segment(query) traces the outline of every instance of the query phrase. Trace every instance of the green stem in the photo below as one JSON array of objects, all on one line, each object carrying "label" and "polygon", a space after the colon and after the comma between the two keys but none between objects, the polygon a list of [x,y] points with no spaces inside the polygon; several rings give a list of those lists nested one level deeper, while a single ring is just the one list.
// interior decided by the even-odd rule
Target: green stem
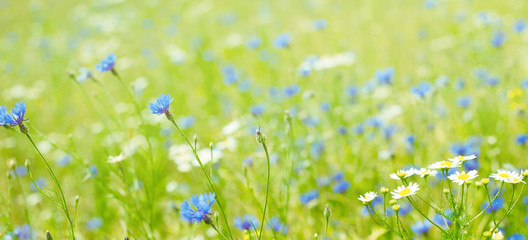
[{"label": "green stem", "polygon": [[43,160],[47,167],[48,172],[50,175],[52,179],[57,186],[58,187],[61,199],[61,205],[63,206],[63,210],[66,216],[70,226],[70,232],[71,238],[75,240],[74,225],[74,223],[69,214],[69,213],[66,201],[63,190],[51,167],[49,163],[40,151],[28,133],[25,133],[25,134],[29,140],[40,156]]},{"label": "green stem", "polygon": [[498,226],[505,218],[511,211],[515,205],[516,205],[522,194],[524,187],[524,183],[523,185],[520,192],[517,197],[517,198],[513,204],[512,203],[513,197],[514,199],[515,192],[515,188],[516,184],[513,184],[513,190],[512,195],[510,201],[510,206],[508,210],[505,214],[499,221],[492,230],[491,232],[494,232],[498,227]]},{"label": "green stem", "polygon": [[413,207],[425,218],[436,227],[441,230],[444,234],[448,234],[443,228],[438,225],[433,221],[427,217],[427,215],[423,213],[413,201],[411,196],[408,196],[407,198]]},{"label": "green stem", "polygon": [[[218,205],[223,216],[224,221],[230,237],[230,239],[234,239],[229,226],[229,221],[228,223],[227,217],[221,202],[220,196],[214,187],[211,176],[209,176],[208,172],[205,168],[200,159],[197,153],[197,151],[193,146],[189,140],[181,129],[176,123],[173,117],[168,119],[170,120],[180,133],[191,149],[195,157],[206,177],[211,191],[215,193],[215,197],[217,201]],[[169,116],[169,112],[167,116]]]},{"label": "green stem", "polygon": [[494,212],[492,206],[492,204],[496,199],[500,193],[504,185],[504,183],[503,181],[499,190],[496,195],[495,195],[493,199],[490,200],[489,191],[488,193],[487,185],[484,185],[486,192],[486,194],[488,198],[489,203],[488,206],[485,208],[471,220],[466,224],[468,224],[475,220],[477,218],[482,214],[488,209],[488,207],[491,207],[492,218],[494,222],[495,226],[496,224],[496,222],[494,216]]},{"label": "green stem", "polygon": [[270,163],[269,154],[265,142],[262,142],[262,145],[266,154],[267,162],[267,178],[266,191],[266,195],[263,213],[262,221],[259,235],[258,239],[261,239],[263,232],[263,227],[264,227],[266,211],[268,203],[268,199],[270,182]]},{"label": "green stem", "polygon": [[27,222],[29,226],[30,224],[29,216],[28,212],[27,201],[27,197],[22,185],[21,181],[19,177],[15,169],[15,171],[13,171],[17,180],[19,187],[24,199],[23,198],[24,204],[24,211],[26,222]]}]

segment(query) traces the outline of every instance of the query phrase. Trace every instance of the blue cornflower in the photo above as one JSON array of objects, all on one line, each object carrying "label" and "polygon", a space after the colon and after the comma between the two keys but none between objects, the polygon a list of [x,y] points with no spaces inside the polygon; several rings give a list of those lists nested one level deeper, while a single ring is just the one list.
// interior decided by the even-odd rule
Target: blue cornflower
[{"label": "blue cornflower", "polygon": [[62,167],[63,167],[69,164],[73,159],[73,157],[69,154],[65,154],[65,155],[58,159],[57,162],[57,166]]},{"label": "blue cornflower", "polygon": [[13,232],[17,238],[18,239],[23,240],[27,240],[31,239],[31,228],[27,223],[23,225],[16,227]]},{"label": "blue cornflower", "polygon": [[190,199],[186,199],[180,206],[180,212],[182,219],[188,222],[193,223],[198,223],[202,221],[207,222],[211,220],[208,215],[212,214],[211,206],[215,203],[215,194],[213,193],[205,194],[197,195],[193,195]]},{"label": "blue cornflower", "polygon": [[489,213],[488,214],[492,212],[491,208],[493,208],[493,212],[495,212],[501,209],[504,205],[504,200],[502,197],[498,197],[492,202],[491,207],[488,207],[489,204],[488,202],[483,203],[481,208],[482,208],[483,211],[487,206],[488,208],[486,209],[485,213]]},{"label": "blue cornflower", "polygon": [[102,73],[109,71],[113,71],[115,64],[116,59],[116,55],[112,53],[110,54],[98,64],[96,65],[96,69]]},{"label": "blue cornflower", "polygon": [[20,102],[15,104],[15,107],[13,107],[10,115],[7,111],[7,108],[4,106],[0,106],[0,125],[7,125],[12,127],[18,125],[22,126],[24,121],[28,121],[24,117],[26,111],[26,107],[24,103]]},{"label": "blue cornflower", "polygon": [[312,201],[313,200],[317,199],[319,196],[319,191],[317,190],[313,190],[306,193],[302,194],[301,194],[299,198],[301,203],[305,205]]},{"label": "blue cornflower", "polygon": [[338,127],[337,130],[338,134],[342,135],[346,135],[348,131],[346,127],[342,126]]},{"label": "blue cornflower", "polygon": [[380,118],[372,117],[374,118],[370,118],[366,119],[365,123],[370,126],[373,127],[377,128],[382,126],[383,124],[383,120],[379,119]]},{"label": "blue cornflower", "polygon": [[394,73],[395,71],[393,67],[388,67],[390,68],[383,69],[376,71],[375,76],[376,80],[381,84],[391,84],[393,83],[393,79]]},{"label": "blue cornflower", "polygon": [[321,30],[327,27],[328,23],[329,22],[325,19],[320,19],[313,21],[312,24],[313,29],[317,30]]},{"label": "blue cornflower", "polygon": [[427,9],[432,9],[436,7],[436,2],[433,0],[426,0],[424,3],[424,7]]},{"label": "blue cornflower", "polygon": [[9,125],[12,121],[12,117],[9,115],[8,110],[6,106],[0,106],[0,126],[7,125]]},{"label": "blue cornflower", "polygon": [[397,131],[398,129],[396,125],[392,125],[392,124],[385,127],[384,126],[383,132],[384,138],[387,140],[391,139]]},{"label": "blue cornflower", "polygon": [[290,98],[296,95],[300,92],[300,86],[297,84],[292,84],[294,85],[284,87],[284,88],[283,92],[286,97]]},{"label": "blue cornflower", "polygon": [[321,111],[327,112],[328,111],[331,109],[331,104],[328,102],[323,102],[320,106]]},{"label": "blue cornflower", "polygon": [[179,119],[178,121],[178,125],[183,129],[186,129],[191,127],[196,122],[196,118],[194,116],[190,115]]},{"label": "blue cornflower", "polygon": [[278,217],[272,217],[268,222],[268,227],[270,227],[274,232],[279,233],[286,234],[288,231],[288,226],[282,223]]},{"label": "blue cornflower", "polygon": [[409,135],[405,138],[405,140],[406,144],[410,145],[414,145],[414,144],[416,140],[415,136],[411,134]]},{"label": "blue cornflower", "polygon": [[527,225],[528,223],[528,215],[524,218],[524,221]]},{"label": "blue cornflower", "polygon": [[332,176],[332,180],[335,181],[340,181],[344,179],[344,173],[342,172],[338,172],[336,173]]},{"label": "blue cornflower", "polygon": [[516,138],[515,140],[517,144],[521,145],[525,145],[528,141],[528,134],[519,134]]},{"label": "blue cornflower", "polygon": [[520,233],[515,233],[511,235],[505,240],[524,240],[526,239],[525,236]]},{"label": "blue cornflower", "polygon": [[342,180],[335,184],[332,188],[333,191],[337,193],[345,193],[350,187],[350,182],[346,181],[347,180]]},{"label": "blue cornflower", "polygon": [[457,103],[460,107],[465,108],[469,107],[471,105],[472,99],[470,96],[463,96],[465,97],[460,97],[457,99]]},{"label": "blue cornflower", "polygon": [[78,74],[75,78],[77,82],[84,82],[89,79],[92,78],[92,72],[85,68],[80,67],[82,68],[79,68],[79,76]]},{"label": "blue cornflower", "polygon": [[98,175],[99,173],[98,169],[95,165],[91,165],[88,167],[89,173],[89,177],[94,177]]},{"label": "blue cornflower", "polygon": [[266,108],[264,104],[260,104],[256,105],[250,106],[249,110],[251,114],[255,116],[259,116],[263,114],[264,113]]},{"label": "blue cornflower", "polygon": [[431,84],[427,82],[423,82],[416,86],[412,86],[410,90],[412,94],[413,94],[420,98],[424,98],[430,91],[431,89]]},{"label": "blue cornflower", "polygon": [[103,222],[102,218],[96,217],[91,219],[87,222],[86,223],[86,229],[90,231],[92,231],[98,229],[102,226]]},{"label": "blue cornflower", "polygon": [[275,38],[273,42],[273,46],[278,49],[281,49],[286,48],[290,45],[291,39],[291,35],[288,33],[282,33]]},{"label": "blue cornflower", "polygon": [[169,110],[170,104],[173,100],[174,99],[169,96],[171,95],[165,95],[161,94],[157,99],[149,104],[149,106],[148,106],[151,111],[152,114],[159,114],[157,115],[163,114],[167,114]]},{"label": "blue cornflower", "polygon": [[353,127],[354,133],[360,135],[358,134],[363,134],[365,129],[363,124],[358,124]]},{"label": "blue cornflower", "polygon": [[[438,213],[437,212],[433,218],[433,222],[435,222],[435,223],[443,228],[446,228],[446,224],[445,226],[446,222],[448,226],[452,224],[452,223],[449,219],[444,217]],[[449,216],[452,212],[449,208],[445,213],[446,216]]]},{"label": "blue cornflower", "polygon": [[36,182],[37,188],[34,184],[30,184],[30,188],[32,191],[36,191],[38,190],[37,187],[40,189],[45,188],[48,182],[46,178],[40,177],[42,178],[39,178],[35,179],[35,184]]},{"label": "blue cornflower", "polygon": [[506,34],[502,31],[496,31],[493,35],[493,36],[490,42],[492,46],[497,47],[499,47],[503,45],[506,40]]},{"label": "blue cornflower", "polygon": [[457,78],[457,79],[455,83],[455,88],[456,90],[460,90],[464,89],[465,86],[465,82],[463,78]]},{"label": "blue cornflower", "polygon": [[499,84],[500,80],[498,77],[489,76],[484,78],[484,83],[490,86],[495,86]]},{"label": "blue cornflower", "polygon": [[310,156],[314,159],[319,159],[320,157],[323,153],[325,149],[325,146],[323,142],[321,141],[314,141],[310,146]]},{"label": "blue cornflower", "polygon": [[348,96],[353,97],[357,96],[359,94],[359,90],[354,86],[349,86],[346,88],[346,92]]},{"label": "blue cornflower", "polygon": [[260,48],[260,46],[262,42],[260,37],[256,36],[251,38],[250,38],[247,43],[247,48],[251,50],[257,49],[259,46]]},{"label": "blue cornflower", "polygon": [[448,85],[449,83],[449,77],[445,76],[446,75],[442,75],[438,77],[435,81],[435,86],[440,87],[444,87]]},{"label": "blue cornflower", "polygon": [[521,82],[521,87],[524,89],[528,89],[528,79],[526,79]]},{"label": "blue cornflower", "polygon": [[525,31],[526,29],[526,21],[523,19],[519,19],[515,21],[513,25],[513,31],[517,33],[521,33]]},{"label": "blue cornflower", "polygon": [[228,65],[222,69],[222,74],[224,77],[224,79],[223,80],[226,85],[230,85],[234,83],[239,79],[239,75],[236,69],[233,65]]},{"label": "blue cornflower", "polygon": [[428,220],[423,220],[425,221],[417,221],[415,224],[411,225],[411,231],[416,234],[424,234],[428,232],[431,229],[432,225]]},{"label": "blue cornflower", "polygon": [[243,218],[239,217],[235,218],[234,221],[234,226],[240,230],[250,230],[254,228],[258,227],[259,223],[258,219],[254,216],[248,215],[244,215]]},{"label": "blue cornflower", "polygon": [[317,178],[316,183],[318,187],[325,187],[331,184],[332,180],[330,177],[326,176],[325,177],[321,177]]},{"label": "blue cornflower", "polygon": [[413,208],[409,203],[406,203],[402,204],[400,209],[399,212],[400,217],[402,217],[408,215],[413,209]]}]

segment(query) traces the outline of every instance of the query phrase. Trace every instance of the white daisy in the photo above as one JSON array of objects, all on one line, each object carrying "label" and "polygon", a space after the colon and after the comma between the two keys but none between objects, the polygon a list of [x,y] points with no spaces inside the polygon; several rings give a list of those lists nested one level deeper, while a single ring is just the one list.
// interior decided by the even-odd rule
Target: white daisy
[{"label": "white daisy", "polygon": [[415,174],[417,169],[411,168],[407,170],[399,170],[395,173],[390,174],[391,179],[400,180],[400,178],[407,178]]},{"label": "white daisy", "polygon": [[507,182],[510,177],[515,176],[516,173],[512,171],[499,170],[497,171],[499,172],[490,174],[490,178],[492,178],[499,181],[506,182]]},{"label": "white daisy", "polygon": [[505,182],[515,184],[520,183],[522,183],[520,182],[524,183],[526,182],[522,181],[524,176],[522,174],[515,172],[514,171],[511,175]]},{"label": "white daisy", "polygon": [[430,165],[429,168],[432,169],[446,169],[455,168],[460,166],[462,162],[457,159],[453,161],[449,160],[436,162]]},{"label": "white daisy", "polygon": [[423,178],[424,177],[431,175],[433,175],[433,176],[437,174],[437,171],[435,170],[430,170],[425,168],[421,168],[421,169],[418,170],[418,169],[415,170],[415,174],[418,175]]},{"label": "white daisy", "polygon": [[368,192],[364,194],[365,195],[359,197],[358,200],[362,201],[364,203],[362,204],[367,204],[373,201],[377,196],[377,194],[375,192],[371,191],[372,192]]},{"label": "white daisy", "polygon": [[504,240],[504,236],[502,232],[500,231],[496,232],[495,231],[492,235],[491,239],[494,240]]},{"label": "white daisy", "polygon": [[448,160],[453,161],[457,161],[464,162],[466,161],[475,159],[477,156],[474,154],[466,156],[458,156],[454,158],[451,158]]},{"label": "white daisy", "polygon": [[120,155],[116,156],[109,156],[108,161],[106,162],[111,163],[117,164],[120,163],[127,158],[125,156],[122,152]]},{"label": "white daisy", "polygon": [[391,192],[393,199],[398,199],[416,194],[416,192],[421,189],[419,189],[419,185],[416,183],[411,182],[408,186],[403,185],[398,187],[397,189],[392,192]]},{"label": "white daisy", "polygon": [[459,172],[457,171],[456,173],[449,175],[449,177],[448,178],[452,181],[461,185],[468,181],[469,181],[477,177],[478,176],[478,172],[476,170],[472,170],[467,173],[465,171]]}]

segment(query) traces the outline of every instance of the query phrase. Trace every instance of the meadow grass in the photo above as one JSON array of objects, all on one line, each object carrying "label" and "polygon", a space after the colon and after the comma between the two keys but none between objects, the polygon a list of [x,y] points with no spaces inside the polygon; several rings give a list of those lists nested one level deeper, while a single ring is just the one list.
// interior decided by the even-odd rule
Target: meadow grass
[{"label": "meadow grass", "polygon": [[[513,184],[489,175],[504,170],[520,173],[526,168],[528,69],[526,24],[528,4],[521,0],[494,1],[400,0],[338,1],[161,1],[18,1],[0,0],[0,105],[7,107],[0,109],[0,156],[6,164],[0,164],[0,222],[0,234],[3,239],[44,239],[47,229],[55,239],[292,239],[391,239],[414,237],[420,239],[466,239],[495,238],[523,239],[528,232],[527,199],[521,190],[525,183]],[[398,170],[427,168],[433,163],[476,153],[476,159],[465,161],[457,170],[468,174],[476,169],[479,176],[461,185],[446,178],[457,173],[441,170],[424,180],[414,171],[411,176],[397,175]],[[418,183],[420,190],[391,203],[397,186],[407,187],[410,182]],[[11,108],[23,101],[26,113],[18,122]],[[357,198],[372,190],[378,195],[363,202]]]}]

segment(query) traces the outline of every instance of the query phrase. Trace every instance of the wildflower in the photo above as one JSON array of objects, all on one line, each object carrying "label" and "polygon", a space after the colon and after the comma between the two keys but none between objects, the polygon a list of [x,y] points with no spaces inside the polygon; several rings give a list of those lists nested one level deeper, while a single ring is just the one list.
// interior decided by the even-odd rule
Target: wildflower
[{"label": "wildflower", "polygon": [[465,156],[458,156],[454,158],[451,158],[448,160],[453,161],[457,161],[457,160],[463,163],[466,161],[475,159],[477,157],[476,154],[471,154],[473,155]]},{"label": "wildflower", "polygon": [[294,96],[300,92],[300,86],[297,84],[293,84],[295,85],[288,86],[284,88],[283,92],[286,97],[290,98]]},{"label": "wildflower", "polygon": [[152,114],[158,114],[158,115],[162,114],[166,114],[169,112],[170,104],[173,100],[174,99],[169,96],[171,95],[165,95],[161,94],[157,99],[149,104],[149,106],[148,106],[151,111]]},{"label": "wildflower", "polygon": [[372,192],[367,192],[367,193],[359,197],[358,196],[358,200],[362,201],[364,203],[362,204],[367,204],[373,201],[377,196],[377,194],[375,192],[371,191]]},{"label": "wildflower", "polygon": [[115,54],[112,53],[110,54],[98,64],[96,65],[96,69],[102,73],[109,71],[113,71],[114,69],[116,58]]},{"label": "wildflower", "polygon": [[234,226],[240,230],[250,230],[257,227],[259,224],[259,222],[255,216],[248,215],[244,215],[242,219],[242,217],[238,217],[234,219]]},{"label": "wildflower", "polygon": [[489,184],[490,181],[489,178],[483,178],[481,181],[482,184],[485,185]]},{"label": "wildflower", "polygon": [[398,212],[400,209],[401,208],[399,204],[396,204],[392,205],[392,210],[396,212]]},{"label": "wildflower", "polygon": [[78,82],[84,82],[89,79],[92,78],[93,78],[91,71],[85,68],[79,68],[79,75],[76,76],[75,79]]},{"label": "wildflower", "polygon": [[325,19],[320,19],[316,20],[312,22],[312,26],[314,30],[321,30],[327,27],[328,23],[329,22]]},{"label": "wildflower", "polygon": [[472,98],[470,96],[466,96],[464,97],[460,97],[457,99],[457,103],[460,107],[465,108],[469,107],[472,101]]},{"label": "wildflower", "polygon": [[490,174],[490,178],[492,178],[496,180],[504,182],[508,182],[510,177],[515,176],[517,176],[515,172],[502,170],[498,170],[498,171],[499,172]]},{"label": "wildflower", "polygon": [[522,181],[524,177],[521,173],[513,172],[511,175],[505,182],[515,184],[520,183],[522,183],[520,182],[524,183],[526,182]]},{"label": "wildflower", "polygon": [[342,172],[338,172],[336,173],[332,176],[332,180],[335,181],[340,181],[344,179],[344,173]]},{"label": "wildflower", "polygon": [[281,49],[286,48],[290,45],[291,39],[291,35],[288,33],[282,33],[275,38],[273,42],[273,46],[278,49]]},{"label": "wildflower", "polygon": [[434,163],[429,166],[430,169],[449,169],[458,167],[461,165],[461,161],[460,161],[457,159],[453,161],[449,160],[437,162]]},{"label": "wildflower", "polygon": [[193,223],[198,223],[202,221],[207,222],[211,220],[209,216],[213,214],[211,208],[215,201],[215,194],[213,193],[197,195],[193,195],[190,199],[186,199],[180,206],[180,212],[182,219],[188,222]]},{"label": "wildflower", "polygon": [[127,158],[125,156],[122,152],[120,155],[116,156],[109,156],[107,163],[119,164],[120,163]]},{"label": "wildflower", "polygon": [[86,222],[86,229],[90,231],[92,231],[98,229],[103,225],[103,221],[102,219],[98,217],[94,217]]},{"label": "wildflower", "polygon": [[22,129],[23,125],[23,122],[29,120],[24,118],[25,113],[26,111],[26,107],[24,103],[20,102],[15,104],[15,107],[13,107],[10,115],[7,111],[7,108],[4,106],[0,106],[0,125],[7,125],[13,127],[19,125]]},{"label": "wildflower", "polygon": [[343,180],[335,184],[332,188],[333,191],[337,193],[345,193],[350,187],[350,182]]},{"label": "wildflower", "polygon": [[423,98],[430,92],[431,88],[432,88],[430,83],[426,82],[423,82],[416,86],[412,86],[410,90],[412,94],[413,94],[420,98]]},{"label": "wildflower", "polygon": [[266,108],[264,104],[260,104],[256,105],[250,106],[249,111],[250,109],[251,114],[255,116],[259,116],[263,114]]},{"label": "wildflower", "polygon": [[428,220],[423,220],[425,221],[417,221],[415,224],[411,225],[411,231],[416,234],[424,234],[428,232],[431,229],[432,225]]},{"label": "wildflower", "polygon": [[389,67],[389,68],[379,70],[375,73],[375,77],[378,82],[378,83],[383,84],[387,84],[385,85],[391,84],[393,83],[394,69],[393,67]]},{"label": "wildflower", "polygon": [[461,185],[477,177],[478,176],[478,172],[476,170],[472,170],[467,173],[465,171],[459,172],[458,171],[454,174],[451,174],[448,178],[454,182],[459,184],[460,185]]},{"label": "wildflower", "polygon": [[390,176],[392,179],[399,180],[403,178],[407,178],[415,174],[417,170],[413,168],[411,168],[407,170],[399,170],[395,173],[390,174]]},{"label": "wildflower", "polygon": [[492,240],[504,240],[504,236],[502,232],[500,231],[496,231],[498,232],[494,232],[491,237]]},{"label": "wildflower", "polygon": [[511,235],[506,239],[509,240],[524,240],[526,239],[525,236],[520,233],[515,233]]},{"label": "wildflower", "polygon": [[525,145],[528,141],[528,134],[519,134],[516,138],[515,140],[517,144],[521,145]]},{"label": "wildflower", "polygon": [[490,42],[492,46],[497,47],[499,47],[503,45],[506,40],[506,34],[504,32],[500,31],[496,31],[493,35],[493,36]]},{"label": "wildflower", "polygon": [[492,213],[492,208],[494,213],[495,212],[499,210],[503,207],[505,202],[503,198],[501,197],[497,197],[494,201],[493,200],[490,208],[489,206],[489,202],[484,202],[481,207],[482,210],[486,209],[485,212],[489,214]]},{"label": "wildflower", "polygon": [[255,37],[250,38],[247,43],[247,47],[248,49],[253,50],[257,49],[261,45],[262,41],[260,37],[255,36]]},{"label": "wildflower", "polygon": [[523,19],[519,19],[515,21],[513,25],[513,31],[517,33],[521,33],[525,31],[526,27],[526,21]]},{"label": "wildflower", "polygon": [[319,196],[319,191],[317,190],[313,190],[306,193],[300,195],[299,198],[302,204],[307,204],[313,200],[317,199]]},{"label": "wildflower", "polygon": [[226,85],[230,85],[234,83],[239,79],[239,75],[236,69],[233,65],[228,65],[222,69],[222,75],[224,76],[224,80],[223,80]]},{"label": "wildflower", "polygon": [[383,194],[385,194],[389,192],[389,189],[385,187],[381,187],[380,192]]},{"label": "wildflower", "polygon": [[397,189],[390,193],[393,195],[393,199],[399,199],[403,197],[407,197],[416,194],[417,191],[420,190],[418,184],[412,182],[407,186],[403,185],[398,187]]},{"label": "wildflower", "polygon": [[273,217],[269,220],[268,224],[268,228],[269,226],[274,232],[279,233],[286,234],[288,231],[288,226],[284,224],[280,221],[278,217]]},{"label": "wildflower", "polygon": [[416,169],[414,174],[419,175],[423,178],[429,176],[429,175],[433,175],[433,176],[437,174],[437,171],[435,170],[430,170],[425,168],[418,169]]}]

